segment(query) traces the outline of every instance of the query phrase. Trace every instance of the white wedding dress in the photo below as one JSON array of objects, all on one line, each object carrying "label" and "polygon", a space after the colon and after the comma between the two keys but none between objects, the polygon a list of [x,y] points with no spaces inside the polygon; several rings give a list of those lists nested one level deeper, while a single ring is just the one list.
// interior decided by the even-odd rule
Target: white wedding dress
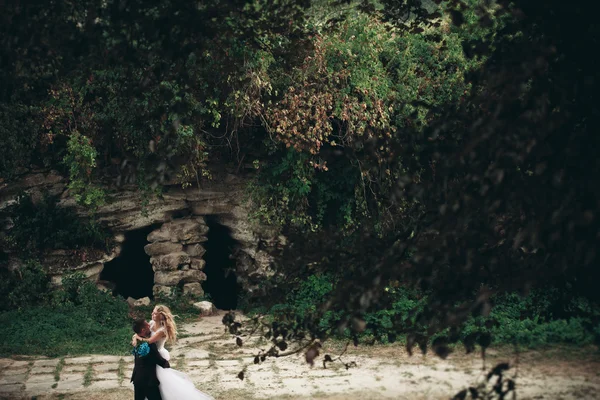
[{"label": "white wedding dress", "polygon": [[[215,400],[213,397],[196,389],[193,383],[187,375],[182,372],[169,368],[163,368],[157,364],[156,375],[160,383],[159,388],[162,400]],[[158,351],[163,358],[170,362],[170,355],[164,346],[167,338],[164,337],[156,342]],[[153,334],[163,329],[162,327],[155,331],[154,320],[150,324],[151,330]]]}]

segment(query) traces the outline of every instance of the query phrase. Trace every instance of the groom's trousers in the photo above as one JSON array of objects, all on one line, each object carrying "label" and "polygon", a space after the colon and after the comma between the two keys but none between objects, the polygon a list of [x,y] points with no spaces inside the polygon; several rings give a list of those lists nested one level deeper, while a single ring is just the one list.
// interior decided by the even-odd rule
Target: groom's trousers
[{"label": "groom's trousers", "polygon": [[149,386],[138,386],[134,385],[134,400],[145,400],[146,398],[149,400],[163,400],[160,394],[159,387],[155,385]]}]

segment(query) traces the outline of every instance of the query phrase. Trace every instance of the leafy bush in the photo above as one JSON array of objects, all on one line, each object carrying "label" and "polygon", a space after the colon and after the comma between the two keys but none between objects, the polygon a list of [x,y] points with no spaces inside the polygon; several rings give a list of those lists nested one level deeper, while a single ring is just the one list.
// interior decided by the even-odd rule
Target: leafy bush
[{"label": "leafy bush", "polygon": [[76,131],[71,134],[68,141],[67,154],[62,161],[68,166],[70,175],[69,189],[74,196],[78,204],[84,205],[94,210],[105,203],[105,195],[104,190],[92,184],[91,178],[93,170],[96,166],[97,151],[92,145],[90,139]]},{"label": "leafy bush", "polygon": [[[470,317],[462,328],[461,334],[463,338],[473,333],[490,333],[495,344],[516,344],[531,348],[552,344],[568,344],[583,345],[591,343],[597,330],[600,332],[600,309],[581,297],[574,297],[567,301],[568,292],[554,288],[535,290],[526,296],[510,293],[493,297],[494,305],[489,318],[477,317]],[[428,298],[426,293],[394,283],[386,288],[383,304],[389,304],[386,308],[366,313],[364,317],[366,328],[362,335],[364,339],[372,339],[384,343],[405,338],[395,336],[398,328],[414,326],[419,314],[426,308]],[[292,315],[299,321],[314,315],[320,315],[319,329],[334,335],[346,337],[348,332],[339,332],[334,329],[336,323],[343,315],[339,310],[329,310],[320,314],[320,305],[326,302],[328,297],[335,287],[336,280],[329,274],[316,274],[299,281],[297,289],[290,292],[286,297],[284,303],[274,305],[268,312],[276,317]],[[428,327],[417,324],[425,334]],[[449,333],[445,331],[437,334],[430,339]]]},{"label": "leafy bush", "polygon": [[122,299],[114,297],[109,293],[100,291],[80,273],[74,273],[64,278],[64,286],[50,295],[47,302],[32,306],[0,313],[0,322],[4,328],[7,336],[0,346],[0,355],[29,354],[53,356],[93,353],[114,354],[126,354],[129,348],[129,340],[131,336],[131,329],[127,303]]},{"label": "leafy bush", "polygon": [[[521,296],[515,293],[510,293],[497,296],[493,299],[495,304],[491,311],[489,318],[471,318],[465,325],[463,332],[465,336],[476,331],[485,331],[491,333],[495,343],[500,344],[516,344],[528,347],[537,347],[554,343],[564,343],[581,345],[591,343],[594,337],[594,331],[600,319],[600,310],[584,298],[576,297],[569,299],[564,298],[568,292],[558,290],[554,288],[536,290],[525,296]],[[493,324],[485,324],[486,320],[493,321]]]},{"label": "leafy bush", "polygon": [[[389,202],[391,188],[406,172],[402,164],[390,161],[397,158],[393,153],[394,144],[401,140],[406,129],[419,133],[445,108],[455,109],[473,88],[464,80],[464,74],[478,66],[481,61],[467,59],[463,53],[461,32],[451,32],[448,26],[419,33],[396,31],[376,17],[358,13],[331,30],[310,36],[313,49],[291,73],[292,77],[276,102],[265,107],[265,125],[274,141],[267,142],[272,154],[257,164],[259,171],[256,181],[250,188],[251,196],[258,205],[256,215],[268,222],[316,230],[329,226],[342,226],[349,232],[355,230],[366,217],[373,217],[378,232],[406,213],[403,201]],[[372,157],[366,157],[367,146],[376,142]]]},{"label": "leafy bush", "polygon": [[305,280],[299,281],[297,288],[289,293],[286,297],[284,303],[274,304],[266,313],[279,318],[286,315],[294,318],[297,324],[302,324],[304,319],[309,319],[315,315],[320,315],[320,319],[319,326],[322,331],[326,331],[330,329],[335,321],[341,317],[340,313],[333,311],[326,311],[320,314],[319,306],[325,302],[330,292],[334,289],[336,280],[334,277],[326,274],[317,274],[308,276]]},{"label": "leafy bush", "polygon": [[36,257],[45,250],[52,249],[70,249],[88,246],[105,249],[108,232],[97,222],[93,218],[88,219],[80,218],[73,209],[62,208],[57,205],[58,199],[46,194],[41,201],[34,203],[29,194],[22,194],[18,196],[17,203],[8,213],[14,225],[9,232],[5,242],[22,256],[29,256]]},{"label": "leafy bush", "polygon": [[131,330],[131,325],[127,315],[127,304],[123,301],[124,307],[119,307],[123,314],[117,315],[109,314],[101,319],[97,319],[98,314],[104,314],[105,310],[89,306],[57,307],[46,305],[29,308],[18,311],[12,311],[0,313],[0,322],[3,326],[6,337],[0,344],[0,355],[4,356],[17,355],[43,355],[52,357],[93,353],[123,355],[127,354],[130,346]]},{"label": "leafy bush", "polygon": [[388,308],[368,313],[364,316],[367,328],[365,334],[385,343],[389,340],[387,330],[393,331],[394,324],[398,324],[403,325],[405,321],[415,322],[416,315],[423,310],[427,302],[427,296],[419,291],[395,285],[396,287],[392,286],[386,287],[386,295],[385,303],[392,305]]},{"label": "leafy bush", "polygon": [[4,268],[0,268],[0,296],[3,300],[0,304],[0,311],[26,308],[37,304],[41,302],[46,298],[49,279],[41,266],[38,262],[30,260],[17,270],[11,271]]},{"label": "leafy bush", "polygon": [[30,108],[22,104],[16,103],[8,105],[0,102],[0,139],[0,174],[0,178],[11,178],[18,174],[20,168],[26,166],[36,146],[37,138],[37,134],[34,122]]}]

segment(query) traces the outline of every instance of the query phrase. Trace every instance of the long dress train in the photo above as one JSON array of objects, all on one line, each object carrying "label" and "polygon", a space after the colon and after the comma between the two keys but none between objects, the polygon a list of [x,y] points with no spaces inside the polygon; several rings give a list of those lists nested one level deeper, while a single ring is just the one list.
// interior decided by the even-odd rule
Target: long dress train
[{"label": "long dress train", "polygon": [[[157,365],[157,377],[160,383],[159,388],[163,400],[215,400],[213,397],[196,389],[194,384],[188,376],[182,372],[171,368],[163,368]],[[166,339],[165,337],[156,342],[157,348],[162,357],[170,362],[170,355],[168,351],[164,346]],[[154,324],[151,323],[152,333],[165,328],[160,328],[154,331]]]}]

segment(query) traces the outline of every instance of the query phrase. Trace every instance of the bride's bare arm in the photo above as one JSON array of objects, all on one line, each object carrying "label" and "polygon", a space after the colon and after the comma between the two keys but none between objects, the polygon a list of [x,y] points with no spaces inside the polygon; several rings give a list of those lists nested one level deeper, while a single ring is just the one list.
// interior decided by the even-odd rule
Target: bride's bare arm
[{"label": "bride's bare arm", "polygon": [[137,335],[136,334],[136,339],[142,341],[146,341],[151,344],[152,343],[154,343],[165,336],[165,332],[163,330],[159,330],[153,334],[148,338],[143,338]]}]

